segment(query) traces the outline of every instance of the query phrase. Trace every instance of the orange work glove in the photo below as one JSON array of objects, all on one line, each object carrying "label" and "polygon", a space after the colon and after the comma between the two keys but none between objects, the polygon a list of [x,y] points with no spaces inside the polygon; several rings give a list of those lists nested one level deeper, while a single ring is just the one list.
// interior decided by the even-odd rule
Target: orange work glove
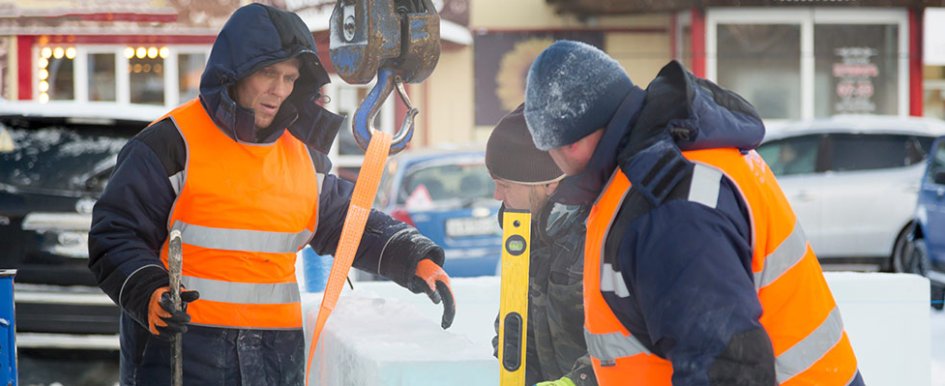
[{"label": "orange work glove", "polygon": [[181,295],[182,311],[175,311],[170,296],[169,287],[164,286],[154,291],[150,297],[148,309],[148,323],[150,332],[154,335],[164,338],[169,338],[176,333],[185,333],[187,330],[187,324],[190,320],[190,316],[186,313],[186,305],[198,299],[200,294],[196,291],[181,290]]},{"label": "orange work glove", "polygon": [[408,289],[416,293],[425,292],[436,305],[442,301],[444,308],[441,324],[442,329],[446,329],[450,327],[453,321],[455,314],[455,305],[453,296],[450,285],[449,277],[441,267],[429,259],[424,259],[419,261],[415,271],[415,276],[411,278],[408,284]]}]

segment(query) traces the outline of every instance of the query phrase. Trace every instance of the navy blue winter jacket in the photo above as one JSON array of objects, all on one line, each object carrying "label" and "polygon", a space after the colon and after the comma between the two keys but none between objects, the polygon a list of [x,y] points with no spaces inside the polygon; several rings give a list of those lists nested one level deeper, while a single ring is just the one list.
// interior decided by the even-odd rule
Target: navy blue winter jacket
[{"label": "navy blue winter jacket", "polygon": [[[327,74],[318,61],[312,35],[297,15],[253,3],[237,11],[226,24],[215,42],[200,84],[200,101],[218,127],[233,140],[246,143],[272,143],[287,130],[308,145],[318,176],[320,191],[317,229],[310,244],[318,254],[331,255],[335,253],[354,184],[329,173],[331,164],[326,155],[343,119],[316,104],[319,88],[329,81]],[[90,267],[104,292],[122,308],[122,383],[136,383],[147,376],[129,374],[138,371],[125,366],[139,362],[145,353],[145,341],[153,340],[147,331],[147,310],[149,297],[155,289],[168,285],[168,274],[159,258],[159,251],[168,234],[167,221],[178,192],[187,154],[184,142],[172,120],[165,119],[150,126],[132,139],[119,153],[117,165],[106,188],[94,208],[92,227],[89,235]],[[416,231],[380,212],[372,211],[354,262],[356,268],[387,277],[405,287],[420,259],[429,258],[442,266],[444,251]],[[253,112],[236,104],[229,91],[237,81],[268,65],[294,57],[301,59],[302,67],[293,92],[284,103],[269,129],[256,133]],[[276,377],[269,384],[293,384],[300,380],[300,367],[290,361],[274,365],[292,368],[284,378]],[[301,361],[301,332],[285,349],[295,361]],[[160,384],[168,371],[156,371],[154,384]],[[203,379],[212,384],[230,383],[217,377]],[[204,372],[201,368],[189,372],[185,365],[185,374]]]},{"label": "navy blue winter jacket", "polygon": [[627,175],[637,193],[646,198],[642,206],[624,203],[621,212],[636,212],[625,225],[615,221],[607,245],[615,244],[616,262],[630,292],[628,297],[604,296],[622,324],[652,352],[673,362],[673,385],[745,384],[774,384],[774,359],[770,341],[759,322],[761,307],[754,288],[751,267],[752,254],[748,211],[735,186],[725,178],[721,184],[716,208],[663,195],[677,185],[685,174],[665,166],[674,159],[684,162],[680,150],[727,147],[748,150],[757,147],[764,135],[764,126],[751,106],[735,94],[689,75],[678,63],[672,61],[644,91],[637,88],[629,91],[618,111],[609,123],[585,171],[559,186],[558,200],[583,205],[593,202],[618,166]]}]

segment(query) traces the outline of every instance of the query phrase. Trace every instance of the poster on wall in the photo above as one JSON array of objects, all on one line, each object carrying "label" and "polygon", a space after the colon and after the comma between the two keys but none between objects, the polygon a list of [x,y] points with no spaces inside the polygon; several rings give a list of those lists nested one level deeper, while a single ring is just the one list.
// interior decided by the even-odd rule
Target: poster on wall
[{"label": "poster on wall", "polygon": [[874,81],[879,75],[879,68],[871,59],[879,53],[876,49],[868,47],[842,47],[835,50],[837,60],[833,65],[833,75],[835,79],[835,100],[834,111],[839,114],[870,114],[876,112],[876,103],[872,100],[875,93]]},{"label": "poster on wall", "polygon": [[900,52],[899,42],[900,32],[897,24],[816,24],[814,28],[815,77],[814,90],[814,117],[827,117],[838,114],[870,114],[895,115],[899,113],[900,92],[909,88],[898,83],[902,68],[900,61],[905,53]]},{"label": "poster on wall", "polygon": [[581,41],[603,49],[603,32],[569,31],[542,32],[487,32],[476,35],[474,43],[475,99],[475,125],[480,126],[490,126],[495,124],[506,114],[523,102],[527,73],[532,62],[541,52],[555,41],[564,39]]}]

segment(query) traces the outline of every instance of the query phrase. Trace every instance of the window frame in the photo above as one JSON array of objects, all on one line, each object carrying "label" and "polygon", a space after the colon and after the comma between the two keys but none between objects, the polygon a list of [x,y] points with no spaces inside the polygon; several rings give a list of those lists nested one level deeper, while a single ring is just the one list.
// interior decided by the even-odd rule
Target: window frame
[{"label": "window frame", "polygon": [[[130,86],[129,61],[125,56],[124,52],[127,47],[136,47],[145,44],[79,44],[73,45],[61,44],[64,48],[70,46],[76,48],[76,56],[73,60],[73,76],[74,98],[70,101],[98,104],[108,104],[133,105],[130,100]],[[88,54],[113,54],[116,62],[116,101],[89,101],[88,76]],[[207,61],[211,49],[210,45],[170,45],[159,45],[168,48],[168,55],[164,59],[164,72],[163,76],[164,90],[164,107],[170,108],[180,104],[178,64],[178,54],[203,54]],[[39,80],[35,67],[32,72],[33,94],[33,100],[39,100]],[[32,52],[33,58],[38,58],[43,46],[34,45]]]},{"label": "window frame", "polygon": [[[706,11],[706,79],[717,81],[718,64],[717,51],[717,37],[719,24],[793,24],[801,26],[801,59],[799,64],[801,71],[801,103],[800,116],[793,119],[813,119],[815,108],[815,83],[814,28],[815,24],[838,24],[861,25],[889,24],[898,26],[898,67],[897,79],[899,83],[897,99],[897,116],[907,116],[909,112],[909,29],[907,9],[891,9],[864,7],[855,10],[818,7],[794,8],[745,7],[736,9],[722,8],[711,8]],[[768,122],[783,122],[788,120],[778,119],[764,119]]]}]

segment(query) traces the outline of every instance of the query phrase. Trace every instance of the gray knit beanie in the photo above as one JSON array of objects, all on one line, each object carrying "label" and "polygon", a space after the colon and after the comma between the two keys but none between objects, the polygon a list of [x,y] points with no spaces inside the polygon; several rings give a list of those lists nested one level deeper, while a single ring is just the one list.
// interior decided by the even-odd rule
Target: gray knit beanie
[{"label": "gray knit beanie", "polygon": [[539,150],[534,145],[523,115],[524,103],[500,120],[490,135],[486,148],[485,163],[490,173],[493,177],[521,184],[538,184],[551,182],[561,178],[564,174],[556,165],[548,152]]},{"label": "gray knit beanie", "polygon": [[524,114],[536,146],[543,151],[571,144],[593,132],[606,126],[625,97],[633,87],[633,83],[619,63],[596,47],[576,41],[560,40],[545,49],[532,64],[528,73],[526,87],[526,108]]}]

